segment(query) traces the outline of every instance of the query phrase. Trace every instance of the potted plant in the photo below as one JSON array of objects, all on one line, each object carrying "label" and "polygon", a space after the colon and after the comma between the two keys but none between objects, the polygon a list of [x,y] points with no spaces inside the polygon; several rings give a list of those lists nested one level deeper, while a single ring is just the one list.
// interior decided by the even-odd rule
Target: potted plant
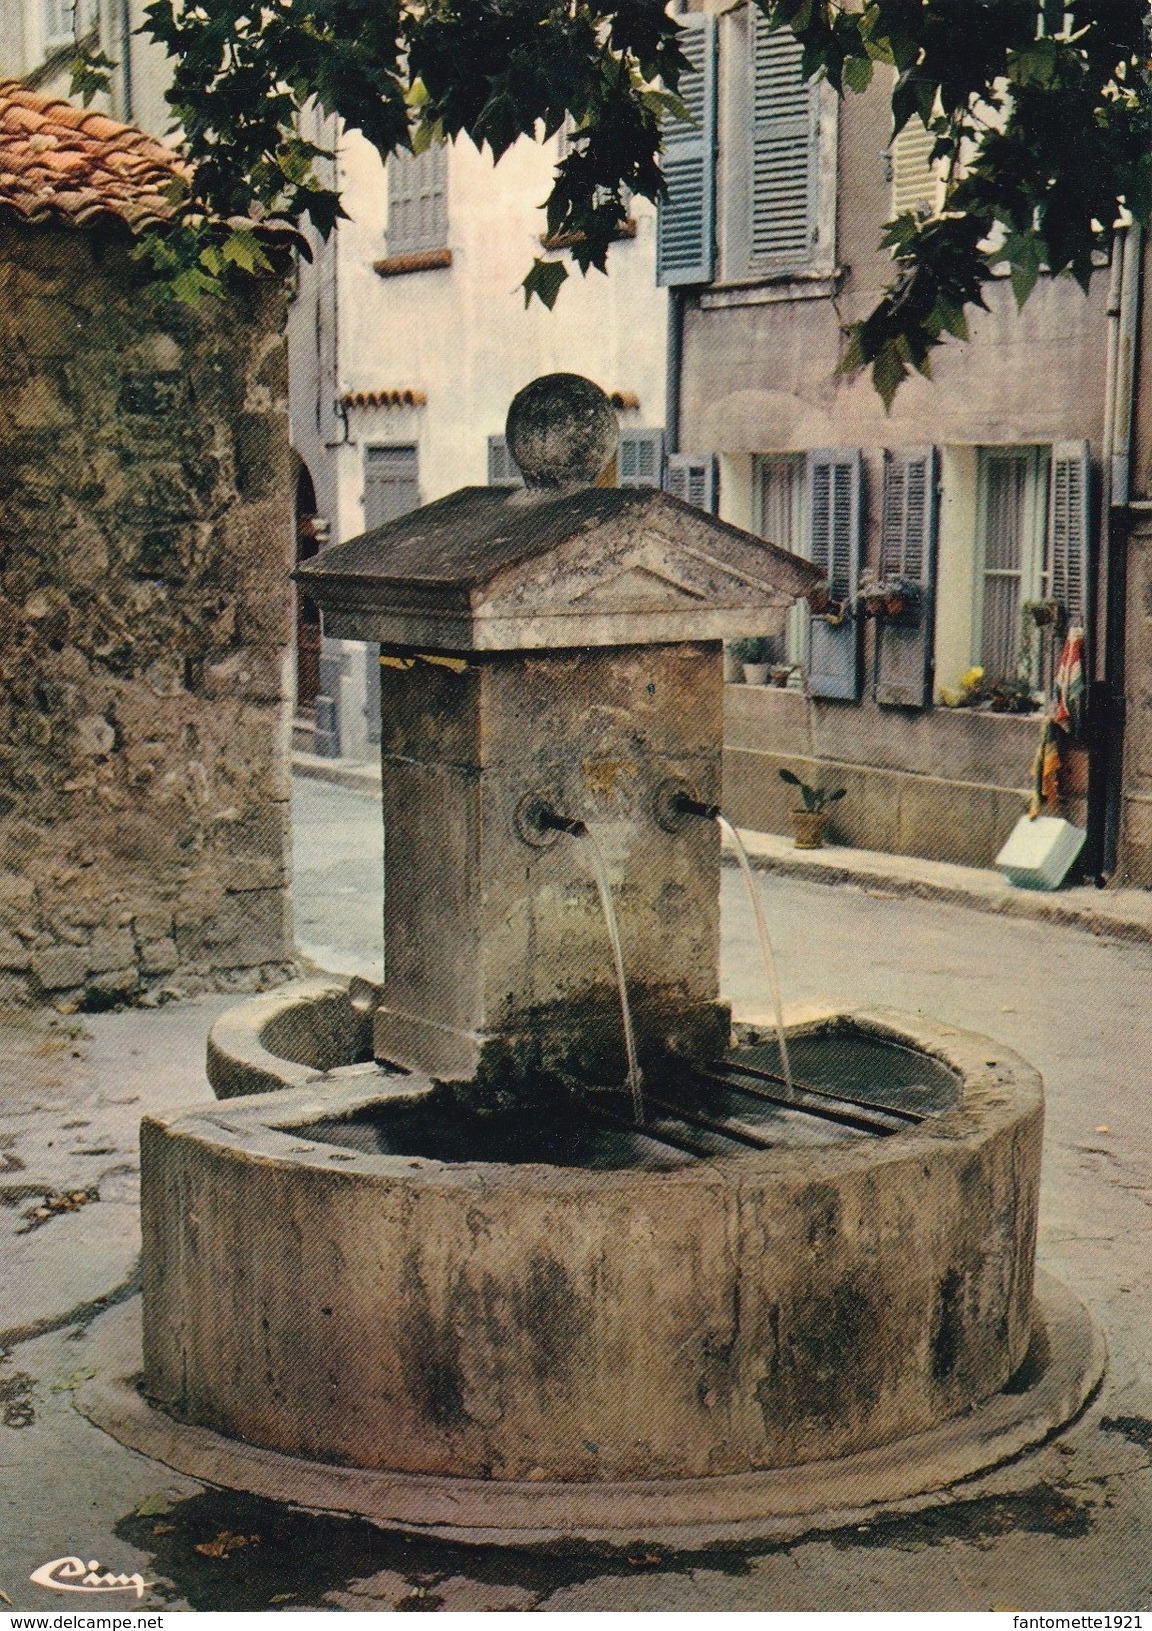
[{"label": "potted plant", "polygon": [[773,653],[773,643],[768,637],[755,637],[734,641],[732,647],[733,655],[742,666],[745,684],[762,685],[767,684]]},{"label": "potted plant", "polygon": [[916,624],[920,621],[921,601],[921,587],[918,581],[897,577],[883,578],[868,568],[861,576],[858,597],[865,616],[869,618],[882,618],[903,624]]},{"label": "potted plant", "polygon": [[808,849],[823,847],[825,826],[828,818],[828,808],[846,795],[843,787],[833,789],[815,788],[805,783],[791,771],[781,767],[779,774],[782,780],[800,791],[803,808],[790,810],[795,848]]}]

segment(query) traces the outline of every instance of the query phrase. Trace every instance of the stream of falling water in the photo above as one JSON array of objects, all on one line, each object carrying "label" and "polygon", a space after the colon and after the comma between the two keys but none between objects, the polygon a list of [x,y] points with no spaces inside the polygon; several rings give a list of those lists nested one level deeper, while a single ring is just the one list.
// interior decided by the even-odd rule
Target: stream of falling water
[{"label": "stream of falling water", "polygon": [[776,966],[760,894],[745,847],[736,829],[727,818],[720,814],[715,818],[732,843],[742,872],[756,923],[767,981],[773,1009],[782,1070],[790,1094],[793,1090],[793,1081],[784,1027],[782,1002]]},{"label": "stream of falling water", "polygon": [[610,939],[621,1006],[627,1062],[627,1083],[631,1096],[634,1121],[638,1127],[644,1125],[643,1085],[638,1060],[630,1005],[628,996],[618,924],[605,857],[593,833],[586,829],[582,837],[587,846]]}]

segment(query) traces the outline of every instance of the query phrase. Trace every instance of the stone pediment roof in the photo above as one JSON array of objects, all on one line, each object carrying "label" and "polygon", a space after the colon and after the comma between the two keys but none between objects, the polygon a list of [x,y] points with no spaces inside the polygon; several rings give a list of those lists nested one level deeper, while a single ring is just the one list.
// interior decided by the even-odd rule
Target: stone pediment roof
[{"label": "stone pediment roof", "polygon": [[325,627],[331,635],[443,650],[528,649],[724,638],[734,634],[770,632],[761,614],[781,613],[820,577],[816,567],[661,490],[589,488],[561,493],[468,487],[324,552],[297,571],[302,588],[325,612]]},{"label": "stone pediment roof", "polygon": [[166,193],[179,169],[179,161],[169,148],[137,129],[55,97],[46,96],[15,82],[0,83],[0,215],[12,214],[31,224],[56,222],[84,227],[101,220],[118,220],[135,232],[168,219],[172,211]]}]

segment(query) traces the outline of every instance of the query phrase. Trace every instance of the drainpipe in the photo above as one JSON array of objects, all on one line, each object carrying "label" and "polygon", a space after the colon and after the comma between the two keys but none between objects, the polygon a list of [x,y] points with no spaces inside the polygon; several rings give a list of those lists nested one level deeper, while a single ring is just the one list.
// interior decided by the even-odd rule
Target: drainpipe
[{"label": "drainpipe", "polygon": [[1106,398],[1102,506],[1103,562],[1099,573],[1091,688],[1089,701],[1092,730],[1088,816],[1089,846],[1098,885],[1103,885],[1116,869],[1122,807],[1125,706],[1124,691],[1126,554],[1131,493],[1131,452],[1137,388],[1136,361],[1143,277],[1143,231],[1135,221],[1116,233],[1113,272],[1108,311],[1108,393]]},{"label": "drainpipe", "polygon": [[119,0],[119,19],[122,115],[123,123],[132,123],[134,116],[134,102],[132,68],[130,0]]},{"label": "drainpipe", "polygon": [[677,287],[668,287],[667,294],[665,443],[668,454],[680,452],[681,385],[683,346],[683,294]]}]

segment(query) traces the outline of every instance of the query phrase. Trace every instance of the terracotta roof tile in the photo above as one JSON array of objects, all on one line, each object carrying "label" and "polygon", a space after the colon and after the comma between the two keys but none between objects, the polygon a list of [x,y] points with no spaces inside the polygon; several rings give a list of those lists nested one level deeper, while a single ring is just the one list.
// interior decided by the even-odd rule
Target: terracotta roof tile
[{"label": "terracotta roof tile", "polygon": [[118,219],[137,231],[171,217],[166,191],[181,166],[170,149],[139,130],[57,98],[46,96],[15,82],[0,83],[0,213],[12,212],[27,222],[58,222],[87,225],[104,218]]}]

